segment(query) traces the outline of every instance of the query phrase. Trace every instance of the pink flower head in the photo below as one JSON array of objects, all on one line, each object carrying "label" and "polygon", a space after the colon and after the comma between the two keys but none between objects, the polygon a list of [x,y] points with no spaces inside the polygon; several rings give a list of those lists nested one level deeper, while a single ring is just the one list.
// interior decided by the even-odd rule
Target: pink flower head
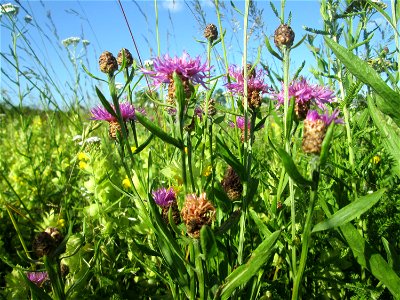
[{"label": "pink flower head", "polygon": [[164,207],[168,207],[169,206],[175,201],[176,201],[176,194],[173,188],[172,187],[167,190],[166,188],[161,188],[152,192],[153,198],[157,205]]},{"label": "pink flower head", "polygon": [[[312,85],[308,83],[306,79],[302,78],[299,80],[297,80],[291,83],[288,90],[289,98],[294,97],[296,102],[302,104],[312,101],[321,109],[325,109],[325,104],[329,103],[334,101],[334,92],[328,88],[317,85]],[[278,101],[278,105],[282,105],[284,102],[284,95],[283,82],[281,92],[272,94],[273,98],[274,98]]]},{"label": "pink flower head", "polygon": [[[104,107],[99,106],[92,109],[91,112],[92,115],[91,120],[102,120],[110,122],[114,122],[117,121],[117,118],[107,111]],[[119,104],[121,115],[124,121],[130,120],[131,119],[135,119],[135,110],[134,106],[126,102]],[[115,108],[114,105],[111,105],[111,106],[115,112]]]},{"label": "pink flower head", "polygon": [[153,61],[153,70],[150,70],[142,68],[142,72],[152,77],[154,82],[154,86],[158,87],[163,83],[170,83],[174,72],[181,76],[181,80],[182,79],[190,80],[193,84],[200,84],[206,88],[204,79],[208,77],[206,73],[211,69],[207,67],[207,63],[202,64],[200,56],[199,56],[194,59],[191,58],[188,53],[184,51],[181,57],[176,56],[172,58],[167,54],[160,58],[155,58]]},{"label": "pink flower head", "polygon": [[[229,82],[225,84],[228,89],[233,93],[243,95],[244,93],[244,87],[245,81],[242,68],[239,68],[235,65],[231,65],[228,70],[229,77],[235,81],[230,83]],[[254,76],[250,76],[247,80],[247,84],[248,94],[249,94],[253,91],[261,92],[266,94],[269,90],[268,85],[264,83],[265,72],[261,69],[256,72]]]},{"label": "pink flower head", "polygon": [[47,272],[27,272],[27,278],[32,282],[39,286],[45,281],[49,279],[48,274]]},{"label": "pink flower head", "polygon": [[339,118],[339,112],[341,112],[337,109],[335,109],[332,113],[331,115],[327,112],[321,115],[315,110],[310,110],[308,111],[306,119],[312,121],[321,120],[328,126],[333,122],[335,122],[337,124],[343,124],[343,119]]},{"label": "pink flower head", "polygon": [[[244,116],[237,116],[236,119],[236,125],[231,121],[229,122],[229,126],[233,128],[236,127],[243,131],[245,130],[245,120]],[[247,128],[250,129],[251,125],[251,121],[252,120],[248,119],[248,124]]]}]

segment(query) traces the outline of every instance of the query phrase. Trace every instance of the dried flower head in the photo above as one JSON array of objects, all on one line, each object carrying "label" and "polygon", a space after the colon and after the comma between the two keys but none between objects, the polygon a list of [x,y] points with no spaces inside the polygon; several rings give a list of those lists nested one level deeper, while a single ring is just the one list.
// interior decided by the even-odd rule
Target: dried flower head
[{"label": "dried flower head", "polygon": [[[248,104],[251,109],[258,109],[262,102],[262,93],[268,93],[269,89],[268,85],[264,83],[265,71],[261,69],[257,71],[254,68],[253,71],[249,72],[247,80],[247,98]],[[233,65],[229,67],[228,73],[232,81],[225,84],[228,90],[234,94],[238,94],[244,96],[245,79],[243,69]]]},{"label": "dried flower head", "polygon": [[234,201],[239,199],[241,195],[243,190],[243,186],[242,184],[239,176],[234,170],[231,166],[229,166],[226,171],[223,179],[221,183],[222,186],[227,195],[230,200]]},{"label": "dried flower head", "polygon": [[206,195],[207,194],[203,193],[198,197],[194,194],[187,195],[184,205],[181,211],[181,215],[183,220],[185,224],[189,235],[195,238],[199,237],[202,226],[206,225],[210,225],[214,219],[215,215],[215,209],[213,205],[206,199]]},{"label": "dried flower head", "polygon": [[286,24],[282,24],[275,30],[274,35],[274,42],[276,46],[276,47],[280,48],[283,46],[290,47],[294,44],[293,43],[295,36],[295,34],[291,27]]},{"label": "dried flower head", "polygon": [[107,51],[104,51],[100,56],[99,60],[99,64],[100,70],[104,73],[105,73],[112,75],[117,69],[118,71],[118,64],[116,59],[111,52]]},{"label": "dried flower head", "polygon": [[207,103],[207,100],[204,100],[204,102],[202,106],[202,110],[205,111],[207,111],[207,115],[211,117],[215,115],[217,112],[215,105],[215,99],[211,98],[210,98]]},{"label": "dried flower head", "polygon": [[335,110],[330,116],[328,113],[321,115],[315,110],[310,110],[307,115],[306,119],[304,121],[303,137],[302,144],[302,150],[306,153],[320,154],[321,150],[322,143],[324,139],[327,127],[333,122],[338,123],[343,123],[343,120],[338,117],[339,113],[339,110]]},{"label": "dried flower head", "polygon": [[218,37],[218,32],[217,27],[213,24],[209,24],[205,27],[204,32],[204,37],[211,43],[217,39]]},{"label": "dried flower head", "polygon": [[118,54],[117,57],[117,61],[118,65],[122,65],[123,59],[123,54],[124,52],[126,63],[126,67],[128,67],[132,66],[134,60],[133,59],[132,55],[128,49],[122,48]]},{"label": "dried flower head", "polygon": [[40,232],[40,233],[36,235],[33,241],[32,246],[33,250],[37,256],[38,257],[42,257],[46,255],[46,256],[53,252],[54,251],[56,247],[55,242],[51,235],[46,232]]}]

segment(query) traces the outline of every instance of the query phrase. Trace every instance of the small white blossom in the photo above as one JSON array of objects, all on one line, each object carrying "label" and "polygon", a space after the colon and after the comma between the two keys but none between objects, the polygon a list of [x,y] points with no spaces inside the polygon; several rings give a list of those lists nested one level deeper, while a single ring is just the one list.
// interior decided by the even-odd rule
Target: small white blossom
[{"label": "small white blossom", "polygon": [[73,141],[82,140],[82,135],[75,135],[72,140]]},{"label": "small white blossom", "polygon": [[6,3],[8,4],[0,4],[0,16],[4,14],[9,14],[14,16],[18,14],[19,10],[19,6],[16,6],[10,3]]},{"label": "small white blossom", "polygon": [[84,46],[88,46],[90,43],[91,42],[85,39],[83,39],[82,42]]},{"label": "small white blossom", "polygon": [[69,37],[69,38],[62,40],[62,44],[66,47],[67,47],[72,44],[72,45],[76,46],[80,41],[81,39],[78,37]]},{"label": "small white blossom", "polygon": [[145,60],[144,63],[144,67],[149,70],[153,70],[154,64],[153,60]]}]

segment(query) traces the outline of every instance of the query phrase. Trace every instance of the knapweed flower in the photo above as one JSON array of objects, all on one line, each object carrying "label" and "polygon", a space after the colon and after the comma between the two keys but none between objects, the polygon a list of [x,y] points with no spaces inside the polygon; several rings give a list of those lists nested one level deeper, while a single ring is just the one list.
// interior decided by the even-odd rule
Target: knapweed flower
[{"label": "knapweed flower", "polygon": [[[326,109],[326,103],[330,103],[334,101],[334,92],[328,88],[322,86],[309,84],[305,78],[300,79],[295,81],[290,84],[288,90],[289,99],[294,97],[295,101],[295,111],[296,115],[299,120],[304,120],[310,107],[312,103],[318,106],[322,110]],[[278,106],[283,105],[284,103],[284,93],[283,82],[282,85],[282,90],[278,93],[271,93],[272,97],[278,101]]]},{"label": "knapweed flower", "polygon": [[169,188],[168,190],[165,188],[161,188],[152,192],[153,198],[157,205],[162,206],[162,207],[171,205],[175,200],[176,202],[176,194],[173,188]]},{"label": "knapweed flower", "polygon": [[[245,139],[245,117],[243,116],[237,116],[236,119],[236,125],[231,121],[229,122],[229,126],[233,128],[239,128],[241,131],[241,137],[242,143]],[[249,117],[247,124],[247,133],[248,138],[250,137],[251,129],[251,121]]]},{"label": "knapweed flower", "polygon": [[233,201],[238,200],[242,194],[243,188],[239,175],[237,174],[231,166],[229,166],[226,171],[223,179],[221,182],[221,184],[229,199]]},{"label": "knapweed flower", "polygon": [[181,213],[182,218],[186,226],[188,234],[194,238],[199,238],[201,228],[205,225],[210,225],[214,219],[215,215],[215,208],[206,198],[206,193],[202,193],[199,197],[195,194],[190,194],[186,196],[186,199],[183,207]]},{"label": "knapweed flower", "polygon": [[306,118],[304,122],[303,137],[302,144],[302,148],[305,153],[319,154],[321,151],[322,142],[323,142],[327,128],[332,122],[339,123],[343,123],[343,120],[338,117],[339,113],[339,110],[336,110],[330,115],[327,113],[320,115],[317,111],[313,110],[309,110]]},{"label": "knapweed flower", "polygon": [[175,190],[171,187],[169,189],[163,188],[161,188],[152,192],[153,198],[157,205],[159,205],[162,209],[162,216],[164,220],[167,224],[169,224],[169,220],[168,216],[170,208],[172,210],[172,214],[173,220],[175,224],[179,224],[181,222],[179,210],[177,204],[176,198],[176,194]]},{"label": "knapweed flower", "polygon": [[[109,136],[114,139],[116,138],[117,132],[121,132],[121,127],[118,122],[117,118],[107,111],[104,107],[99,106],[92,109],[91,112],[92,115],[91,120],[101,120],[109,122]],[[134,106],[126,102],[124,102],[119,104],[119,108],[121,113],[121,116],[124,122],[135,119],[135,110]],[[111,106],[115,112],[115,106],[111,105]]]},{"label": "knapweed flower", "polygon": [[26,274],[28,279],[35,284],[40,287],[46,280],[49,280],[48,273],[44,271],[42,272],[27,272]]},{"label": "knapweed flower", "polygon": [[[256,72],[253,68],[252,72],[248,72],[247,85],[247,98],[248,104],[251,109],[257,109],[261,105],[262,101],[262,94],[267,93],[269,89],[268,85],[264,83],[264,70],[260,69]],[[242,68],[238,68],[235,64],[229,67],[228,71],[229,77],[234,81],[229,82],[225,85],[230,92],[234,94],[244,95],[244,91],[245,83],[244,73]],[[247,65],[247,69],[249,69]]]},{"label": "knapweed flower", "polygon": [[119,52],[117,56],[117,61],[118,65],[122,65],[123,57],[124,54],[126,62],[126,67],[128,67],[132,66],[134,60],[132,56],[132,55],[128,49],[122,48]]},{"label": "knapweed flower", "polygon": [[[168,84],[168,90],[167,103],[175,107],[175,88],[173,78],[173,74],[176,73],[180,78],[182,82],[186,99],[190,99],[193,91],[193,85],[200,84],[205,88],[205,80],[209,76],[205,73],[211,70],[207,67],[207,63],[202,63],[200,56],[192,59],[187,52],[183,52],[181,57],[176,56],[173,58],[167,54],[160,58],[153,59],[153,69],[149,69],[141,68],[142,72],[152,77],[154,86],[158,87],[164,84]],[[171,114],[175,114],[176,110],[172,108],[167,111]]]},{"label": "knapweed flower", "polygon": [[117,70],[118,70],[118,65],[117,60],[113,55],[112,53],[108,51],[105,51],[100,55],[99,60],[99,67],[102,72],[111,75]]},{"label": "knapweed flower", "polygon": [[211,43],[218,38],[218,31],[217,27],[213,24],[208,24],[205,28],[203,34],[206,39]]},{"label": "knapweed flower", "polygon": [[291,27],[286,24],[282,24],[275,30],[274,35],[274,42],[276,46],[280,49],[283,46],[290,47],[293,45],[294,37],[295,39],[295,34]]}]

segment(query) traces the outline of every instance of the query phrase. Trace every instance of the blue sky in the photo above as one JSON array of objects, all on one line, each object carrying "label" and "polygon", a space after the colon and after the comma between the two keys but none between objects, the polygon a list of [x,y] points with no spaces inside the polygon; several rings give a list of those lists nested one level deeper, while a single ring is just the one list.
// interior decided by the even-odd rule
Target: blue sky
[{"label": "blue sky", "polygon": [[[66,48],[62,45],[61,41],[70,37],[79,37],[91,42],[86,48],[80,42],[74,51],[79,67],[80,83],[90,90],[96,82],[83,73],[80,64],[83,63],[95,75],[105,78],[100,72],[97,65],[98,58],[102,51],[107,50],[116,55],[122,47],[129,49],[134,57],[138,57],[118,2],[109,0],[59,1],[20,1],[21,7],[18,16],[18,28],[25,31],[30,47],[41,61],[44,67],[38,64],[23,50],[18,50],[22,66],[27,66],[45,76],[51,77],[54,83],[60,87],[58,94],[67,95],[73,86],[75,73]],[[205,46],[196,40],[202,40],[204,22],[218,24],[215,8],[210,0],[198,0],[203,12],[204,20],[196,10],[193,4],[196,1],[170,0],[157,1],[160,45],[160,53],[180,56],[185,49],[192,56],[200,55],[205,57]],[[133,1],[124,0],[122,4],[137,44],[140,56],[144,60],[157,56],[155,0]],[[250,17],[249,28],[254,29],[249,42],[248,62],[257,58],[257,51],[261,45],[261,61],[273,67],[277,65],[265,48],[264,36],[272,37],[279,21],[273,13],[268,1],[255,1],[257,12],[261,17],[258,24]],[[226,40],[229,61],[240,65],[243,49],[243,19],[239,12],[234,10],[229,1],[220,1],[223,18],[223,25],[226,30]],[[296,42],[306,33],[302,26],[321,28],[322,22],[319,15],[319,1],[299,1],[293,0],[286,3],[285,18],[292,12],[292,27],[296,34]],[[305,60],[307,64],[304,71],[306,76],[308,68],[314,64],[314,60],[304,43],[292,52],[292,72]],[[1,26],[1,51],[6,54],[11,43],[10,31]],[[1,89],[11,89],[10,84],[2,73]],[[244,1],[233,1],[239,11],[244,11]],[[16,72],[8,67],[2,58],[2,68],[11,74]],[[213,60],[222,55],[222,47],[218,45]],[[24,16],[28,13],[33,19],[30,24],[24,23]],[[21,49],[27,47],[24,41],[19,39]],[[280,1],[273,1],[276,7],[280,10]],[[215,72],[219,73],[220,68],[214,67]],[[70,45],[69,52],[73,50]]]}]

